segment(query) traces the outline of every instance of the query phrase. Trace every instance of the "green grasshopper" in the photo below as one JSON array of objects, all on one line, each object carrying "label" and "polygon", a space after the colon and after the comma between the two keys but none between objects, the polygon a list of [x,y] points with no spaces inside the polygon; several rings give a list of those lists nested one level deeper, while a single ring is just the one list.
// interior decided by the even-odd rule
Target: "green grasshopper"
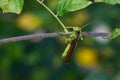
[{"label": "green grasshopper", "polygon": [[66,38],[66,41],[68,44],[63,54],[62,53],[62,57],[65,63],[68,64],[69,63],[71,58],[73,54],[73,52],[76,46],[80,36],[81,40],[83,40],[82,33],[82,28],[83,28],[92,23],[94,21],[92,21],[88,23],[87,24],[80,27],[68,27],[70,28],[74,29],[73,30],[70,35],[70,36]]},{"label": "green grasshopper", "polygon": [[68,64],[69,63],[72,56],[74,50],[76,46],[80,36],[81,36],[81,40],[83,40],[81,33],[81,28],[79,27],[73,27],[73,32],[71,32],[70,36],[66,38],[66,41],[68,44],[63,54],[62,53],[62,58],[63,58],[65,63]]}]

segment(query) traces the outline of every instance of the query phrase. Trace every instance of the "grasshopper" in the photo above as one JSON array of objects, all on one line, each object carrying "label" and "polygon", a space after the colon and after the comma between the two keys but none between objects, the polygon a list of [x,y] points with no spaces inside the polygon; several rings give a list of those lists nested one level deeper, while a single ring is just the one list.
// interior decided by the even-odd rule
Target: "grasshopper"
[{"label": "grasshopper", "polygon": [[80,36],[82,41],[83,40],[82,36],[81,29],[80,27],[73,27],[73,30],[69,36],[69,37],[66,38],[66,41],[68,44],[63,54],[62,53],[62,57],[65,63],[68,64],[69,63],[72,56],[75,48],[79,39]]}]

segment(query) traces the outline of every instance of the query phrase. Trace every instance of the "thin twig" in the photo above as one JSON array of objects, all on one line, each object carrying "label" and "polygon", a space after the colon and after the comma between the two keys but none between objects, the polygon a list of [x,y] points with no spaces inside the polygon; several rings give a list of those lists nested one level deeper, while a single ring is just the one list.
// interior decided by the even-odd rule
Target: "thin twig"
[{"label": "thin twig", "polygon": [[[44,38],[57,37],[64,37],[68,35],[64,33],[41,33],[43,34],[39,33],[39,34],[35,34],[23,36],[15,37],[3,39],[0,40],[0,44],[3,44],[12,42],[21,41],[33,39],[39,39]],[[98,32],[100,33],[94,32],[82,32],[82,36],[91,36],[96,37],[97,36],[106,37],[111,33],[104,33]]]},{"label": "thin twig", "polygon": [[53,15],[63,28],[66,33],[68,33],[68,31],[63,23],[58,17],[59,16],[55,15],[53,11],[46,6],[43,2],[44,1],[37,0],[38,4],[39,3],[45,8]]}]

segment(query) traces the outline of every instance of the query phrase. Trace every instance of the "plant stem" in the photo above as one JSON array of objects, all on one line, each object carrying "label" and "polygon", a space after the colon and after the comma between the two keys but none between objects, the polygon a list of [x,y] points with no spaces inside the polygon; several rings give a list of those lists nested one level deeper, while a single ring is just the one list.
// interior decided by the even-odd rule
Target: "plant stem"
[{"label": "plant stem", "polygon": [[[40,33],[38,34],[34,34],[21,36],[8,38],[2,39],[0,39],[0,44],[2,44],[14,42],[27,40],[36,39],[48,38],[57,37],[65,37],[69,35],[70,34],[60,33],[41,33],[43,34]],[[107,33],[93,32],[83,32],[81,33],[83,36],[87,36],[96,37],[101,36],[102,38],[107,37],[112,33]],[[120,35],[118,36],[119,38],[120,36]]]},{"label": "plant stem", "polygon": [[65,26],[62,22],[58,17],[58,16],[53,13],[52,10],[49,9],[43,2],[44,1],[37,0],[38,2],[39,3],[49,11],[57,20],[63,28],[66,34],[68,33],[68,31]]}]

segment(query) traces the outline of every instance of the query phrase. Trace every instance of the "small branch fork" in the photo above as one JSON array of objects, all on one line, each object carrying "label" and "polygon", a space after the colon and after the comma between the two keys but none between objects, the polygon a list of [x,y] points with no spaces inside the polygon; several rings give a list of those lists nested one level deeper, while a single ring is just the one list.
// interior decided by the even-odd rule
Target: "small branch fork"
[{"label": "small branch fork", "polygon": [[[65,37],[69,35],[70,34],[60,33],[56,33],[58,32],[54,33],[44,33],[40,34],[42,33],[28,35],[24,36],[15,37],[3,39],[0,40],[0,44],[3,44],[12,42],[21,41],[35,39],[47,38],[58,37]],[[110,35],[110,33],[104,33],[98,32],[100,33],[96,32],[82,32],[82,36],[86,36],[97,37],[97,36],[106,37]]]}]

